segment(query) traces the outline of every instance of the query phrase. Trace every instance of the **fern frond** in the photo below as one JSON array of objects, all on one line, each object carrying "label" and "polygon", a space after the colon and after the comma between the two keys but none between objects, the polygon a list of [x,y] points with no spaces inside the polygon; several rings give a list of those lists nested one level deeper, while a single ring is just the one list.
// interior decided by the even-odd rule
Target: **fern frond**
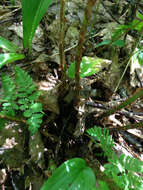
[{"label": "fern frond", "polygon": [[0,130],[3,129],[8,121],[4,119],[0,118]]},{"label": "fern frond", "polygon": [[125,168],[126,170],[135,171],[133,172],[143,173],[143,162],[137,159],[127,156],[123,154],[122,154],[120,158],[121,165],[122,164]]},{"label": "fern frond", "polygon": [[95,138],[95,141],[99,141],[103,150],[104,150],[105,155],[109,156],[110,154],[111,156],[112,157],[111,153],[112,151],[113,145],[114,147],[114,142],[112,138],[109,134],[109,130],[103,129],[103,133],[102,130],[100,127],[94,126],[95,127],[87,130],[88,134]]},{"label": "fern frond", "polygon": [[27,121],[28,126],[29,124],[29,129],[32,134],[36,133],[38,129],[39,128],[41,123],[42,123],[42,120],[43,114],[32,114],[32,115]]},{"label": "fern frond", "polygon": [[100,127],[96,127],[95,125],[95,127],[88,130],[86,131],[93,137],[95,137],[94,141],[99,141],[103,150],[105,151],[106,155],[108,158],[109,163],[104,165],[105,170],[104,171],[104,172],[109,178],[114,180],[118,187],[125,190],[142,190],[143,188],[143,178],[138,174],[142,174],[143,172],[143,162],[140,161],[134,158],[122,154],[119,159],[113,150],[114,143],[112,139],[109,134],[109,130],[108,132],[105,128],[102,133],[102,131]]},{"label": "fern frond", "polygon": [[2,74],[2,86],[4,99],[8,101],[11,100],[9,101],[14,100],[16,99],[16,87],[14,83],[9,76]]},{"label": "fern frond", "polygon": [[[15,116],[15,110],[19,110],[22,111],[23,116],[27,118],[27,123],[32,134],[33,134],[37,131],[40,126],[42,122],[43,113],[42,112],[42,104],[36,102],[36,101],[40,95],[40,91],[36,91],[36,86],[33,81],[31,77],[23,70],[17,66],[15,66],[15,81],[12,81],[10,77],[6,75],[2,75],[2,83],[4,98],[4,103],[2,104],[2,108],[0,113],[4,114],[6,116]],[[0,127],[3,127],[6,121],[3,118]]]},{"label": "fern frond", "polygon": [[15,78],[17,86],[18,84],[18,90],[20,94],[20,92],[22,93],[24,92],[25,93],[25,97],[28,95],[33,93],[33,92],[36,88],[36,86],[33,81],[31,77],[23,70],[17,66],[15,66],[15,70],[16,76]]},{"label": "fern frond", "polygon": [[37,131],[40,126],[40,125],[42,122],[43,113],[42,112],[42,105],[39,103],[34,103],[36,104],[32,104],[30,108],[24,112],[24,116],[26,117],[30,117],[29,118],[27,121],[28,125],[29,125],[29,129],[33,135],[36,131],[37,133]]}]

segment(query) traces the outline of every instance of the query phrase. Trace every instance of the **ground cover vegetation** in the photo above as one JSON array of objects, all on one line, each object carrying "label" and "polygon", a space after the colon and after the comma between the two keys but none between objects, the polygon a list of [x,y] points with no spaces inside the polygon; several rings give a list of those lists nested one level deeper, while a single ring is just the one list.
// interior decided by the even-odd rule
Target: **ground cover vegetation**
[{"label": "ground cover vegetation", "polygon": [[96,190],[100,189],[107,190],[111,189],[136,190],[143,190],[143,157],[142,153],[143,140],[142,129],[143,123],[142,102],[143,90],[142,86],[143,60],[142,38],[143,34],[143,1],[136,1],[72,0],[20,0],[1,0],[0,5],[0,83],[1,87],[0,92],[0,183],[2,189],[51,190]]}]

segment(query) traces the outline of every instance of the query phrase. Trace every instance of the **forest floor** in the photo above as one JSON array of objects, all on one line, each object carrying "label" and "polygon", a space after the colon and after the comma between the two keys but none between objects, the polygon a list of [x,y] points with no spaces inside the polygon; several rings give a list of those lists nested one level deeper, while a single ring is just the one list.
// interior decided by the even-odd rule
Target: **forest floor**
[{"label": "forest floor", "polygon": [[[15,122],[10,121],[6,127],[0,131],[0,184],[3,184],[3,188],[7,190],[39,190],[45,179],[45,176],[51,176],[53,168],[55,168],[66,160],[77,157],[85,159],[93,168],[98,165],[104,165],[107,161],[100,147],[96,147],[87,134],[86,130],[95,126],[110,128],[110,132],[115,142],[115,151],[119,154],[123,153],[139,159],[143,162],[143,128],[138,129],[120,130],[120,127],[137,123],[143,120],[143,100],[139,99],[129,106],[119,111],[108,117],[97,120],[97,117],[104,111],[108,110],[114,106],[118,105],[134,93],[137,89],[141,88],[143,76],[136,73],[137,69],[143,71],[142,67],[129,65],[125,74],[118,88],[118,83],[124,71],[127,64],[125,61],[132,50],[133,45],[137,37],[129,33],[126,36],[126,45],[122,47],[112,46],[103,46],[97,47],[96,45],[105,40],[110,40],[115,29],[121,24],[126,22],[126,15],[130,8],[128,1],[120,1],[117,7],[113,1],[102,1],[95,22],[95,12],[93,7],[93,13],[84,46],[83,56],[92,57],[96,56],[102,59],[103,65],[99,73],[86,77],[81,80],[82,86],[82,91],[81,96],[84,100],[81,109],[82,115],[79,121],[77,117],[78,110],[74,104],[75,95],[74,86],[74,80],[68,79],[67,86],[64,90],[58,88],[61,83],[61,76],[59,50],[59,14],[60,6],[59,1],[54,1],[43,18],[39,25],[34,38],[32,46],[31,60],[17,61],[16,64],[30,74],[40,90],[46,91],[47,96],[40,100],[43,105],[44,116],[42,124],[38,132],[31,137],[26,127]],[[66,11],[65,56],[68,66],[74,61],[80,28],[83,18],[85,5],[85,1],[81,0],[67,0]],[[0,2],[0,36],[2,36],[19,46],[20,51],[23,51],[22,36],[22,19],[21,6],[18,0],[15,6],[12,6],[9,1]],[[4,66],[0,71],[0,73],[8,74],[13,76],[13,67],[15,63]],[[0,80],[0,95],[2,92],[2,85]]]}]

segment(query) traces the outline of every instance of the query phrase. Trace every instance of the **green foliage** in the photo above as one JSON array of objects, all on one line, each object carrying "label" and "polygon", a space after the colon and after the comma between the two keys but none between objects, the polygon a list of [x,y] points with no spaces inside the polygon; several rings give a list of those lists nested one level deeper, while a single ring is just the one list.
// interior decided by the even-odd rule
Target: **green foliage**
[{"label": "green foliage", "polygon": [[18,49],[19,48],[15,45],[11,43],[11,42],[4,38],[0,36],[0,48],[2,48],[2,49],[10,52],[11,53],[6,53],[0,54],[0,68],[1,68],[6,64],[11,63],[17,60],[20,60],[25,58],[24,54],[22,54],[16,53]]},{"label": "green foliage", "polygon": [[15,5],[15,0],[10,0],[11,4],[14,5]]},{"label": "green foliage", "polygon": [[[127,156],[123,154],[119,157],[117,157],[113,150],[114,143],[112,139],[109,134],[108,130],[105,130],[104,128],[103,133],[101,128],[95,126],[94,128],[87,130],[88,134],[95,138],[94,141],[99,141],[101,146],[104,151],[104,152],[108,159],[109,163],[104,165],[105,170],[104,172],[109,178],[114,180],[118,187],[124,190],[129,190],[134,189],[139,190],[143,189],[143,179],[138,175],[143,173],[143,162],[140,161],[134,158]],[[135,172],[137,173],[139,174],[135,174]]]},{"label": "green foliage", "polygon": [[125,34],[129,32],[127,31],[134,30],[141,31],[141,30],[143,27],[143,15],[139,12],[137,12],[137,19],[135,19],[130,23],[127,25],[121,25],[116,28],[112,35],[112,36],[111,40],[105,40],[96,45],[96,48],[104,45],[110,45],[114,46],[121,47],[125,46],[125,44],[124,40],[119,39]]},{"label": "green foliage", "polygon": [[113,153],[112,149],[114,145],[113,139],[112,138],[109,134],[109,131],[105,129],[103,129],[103,132],[100,127],[95,127],[88,130],[87,131],[89,135],[93,137],[93,140],[99,141],[104,152],[106,156],[111,156],[112,158],[112,151]]},{"label": "green foliage", "polygon": [[[37,27],[52,1],[53,0],[31,0],[25,1],[27,0],[22,0],[22,6],[23,32],[23,38],[24,48],[27,48],[29,51],[29,53],[30,55],[32,40]],[[22,54],[20,54],[16,53],[18,49],[18,47],[9,41],[2,37],[0,37],[0,48],[10,52],[11,53],[8,53],[0,54],[0,68],[6,64],[14,62],[14,61],[23,59],[26,57]],[[15,4],[15,0],[11,0],[9,1],[13,4]]]},{"label": "green foliage", "polygon": [[18,60],[24,59],[26,57],[22,54],[14,53],[3,53],[5,54],[0,54],[0,68],[1,68],[5,65],[9,63],[11,63]]},{"label": "green foliage", "polygon": [[[118,187],[122,190],[142,190],[143,188],[143,180],[141,176],[143,172],[143,162],[140,161],[134,158],[127,156],[123,154],[119,157],[117,157],[117,156],[113,150],[114,143],[112,138],[109,134],[109,131],[105,129],[102,130],[100,127],[95,127],[87,130],[88,134],[91,135],[92,138],[95,143],[100,143],[101,147],[103,150],[105,155],[108,159],[108,163],[104,165],[104,172],[107,177],[111,180],[113,180]],[[55,170],[54,174],[45,182],[41,189],[42,190],[60,190],[58,189],[65,190],[73,190],[77,189],[88,190],[109,190],[108,184],[104,181],[98,181],[98,187],[96,187],[95,183],[95,179],[93,171],[88,167],[86,165],[84,160],[79,158],[75,158],[65,162]]]},{"label": "green foliage", "polygon": [[11,52],[12,53],[16,53],[18,49],[19,48],[8,40],[0,36],[0,48],[5,49],[7,51]]},{"label": "green foliage", "polygon": [[31,0],[25,1],[27,0],[22,0],[22,10],[23,28],[23,32],[24,44],[24,48],[28,48],[30,54],[31,49],[31,45],[32,41],[35,31],[43,16],[47,10],[49,6],[52,2],[52,0]]},{"label": "green foliage", "polygon": [[[20,111],[27,120],[27,123],[32,134],[33,134],[37,131],[40,126],[42,122],[43,113],[42,112],[42,105],[36,101],[40,95],[40,91],[36,91],[36,86],[33,82],[32,78],[23,70],[15,65],[15,80],[12,80],[9,76],[5,75],[2,75],[2,76],[3,98],[4,102],[2,105],[2,109],[0,113],[1,114],[8,116],[15,116],[16,118],[16,111]],[[0,126],[0,127],[5,126],[3,125],[7,122],[3,122]]]},{"label": "green foliage", "polygon": [[[109,61],[109,60],[102,59],[97,57],[88,57],[86,56],[82,58],[82,63],[81,61],[80,67],[81,71],[80,72],[80,76],[81,78],[85,77],[90,76],[93,74],[100,72],[103,68],[103,67],[107,67],[104,65],[108,65]],[[76,66],[75,62],[71,64],[68,70],[68,77],[71,78],[75,78],[75,64]]]},{"label": "green foliage", "polygon": [[54,190],[74,190],[78,189],[79,190],[92,190],[93,186],[95,186],[95,177],[93,171],[92,172],[91,168],[87,167],[85,162],[83,159],[79,158],[75,158],[65,162],[60,166],[56,170],[52,176],[48,179],[42,187],[41,190],[49,190],[47,189]]},{"label": "green foliage", "polygon": [[143,65],[143,48],[142,47],[140,48],[136,48],[134,53],[131,58],[131,62],[136,65],[141,64],[139,65]]},{"label": "green foliage", "polygon": [[125,44],[124,40],[116,40],[112,42],[112,40],[105,40],[103,41],[95,46],[97,47],[95,48],[105,45],[110,45],[118,47],[123,47]]}]

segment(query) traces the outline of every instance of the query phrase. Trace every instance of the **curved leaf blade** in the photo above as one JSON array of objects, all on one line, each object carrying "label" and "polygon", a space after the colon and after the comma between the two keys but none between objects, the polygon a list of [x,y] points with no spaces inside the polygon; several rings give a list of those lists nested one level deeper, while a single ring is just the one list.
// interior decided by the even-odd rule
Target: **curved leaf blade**
[{"label": "curved leaf blade", "polygon": [[0,68],[1,68],[5,65],[9,63],[11,63],[17,60],[20,60],[25,58],[24,54],[10,53],[3,53],[5,54],[0,54]]},{"label": "curved leaf blade", "polygon": [[0,48],[4,49],[12,53],[15,53],[18,49],[19,48],[8,40],[0,36]]},{"label": "curved leaf blade", "polygon": [[[100,58],[96,57],[88,57],[86,56],[82,58],[82,61],[80,65],[80,76],[81,78],[85,77],[90,76],[101,71],[102,69],[107,67],[111,62],[110,60]],[[75,62],[73,62],[70,66],[68,70],[68,77],[71,78],[75,78]]]},{"label": "curved leaf blade", "polygon": [[75,190],[75,189],[80,190],[92,190],[92,189],[95,184],[95,176],[91,168],[87,167],[85,162],[83,159],[79,158],[74,158],[65,162],[60,166],[56,170],[54,174],[45,182],[41,189],[42,190],[49,190],[47,189],[54,190]]},{"label": "curved leaf blade", "polygon": [[52,2],[52,0],[31,0],[25,1],[27,0],[22,0],[22,7],[23,31],[24,44],[24,48],[28,48],[30,53],[32,41],[35,31],[43,16],[47,10],[49,6]]}]

